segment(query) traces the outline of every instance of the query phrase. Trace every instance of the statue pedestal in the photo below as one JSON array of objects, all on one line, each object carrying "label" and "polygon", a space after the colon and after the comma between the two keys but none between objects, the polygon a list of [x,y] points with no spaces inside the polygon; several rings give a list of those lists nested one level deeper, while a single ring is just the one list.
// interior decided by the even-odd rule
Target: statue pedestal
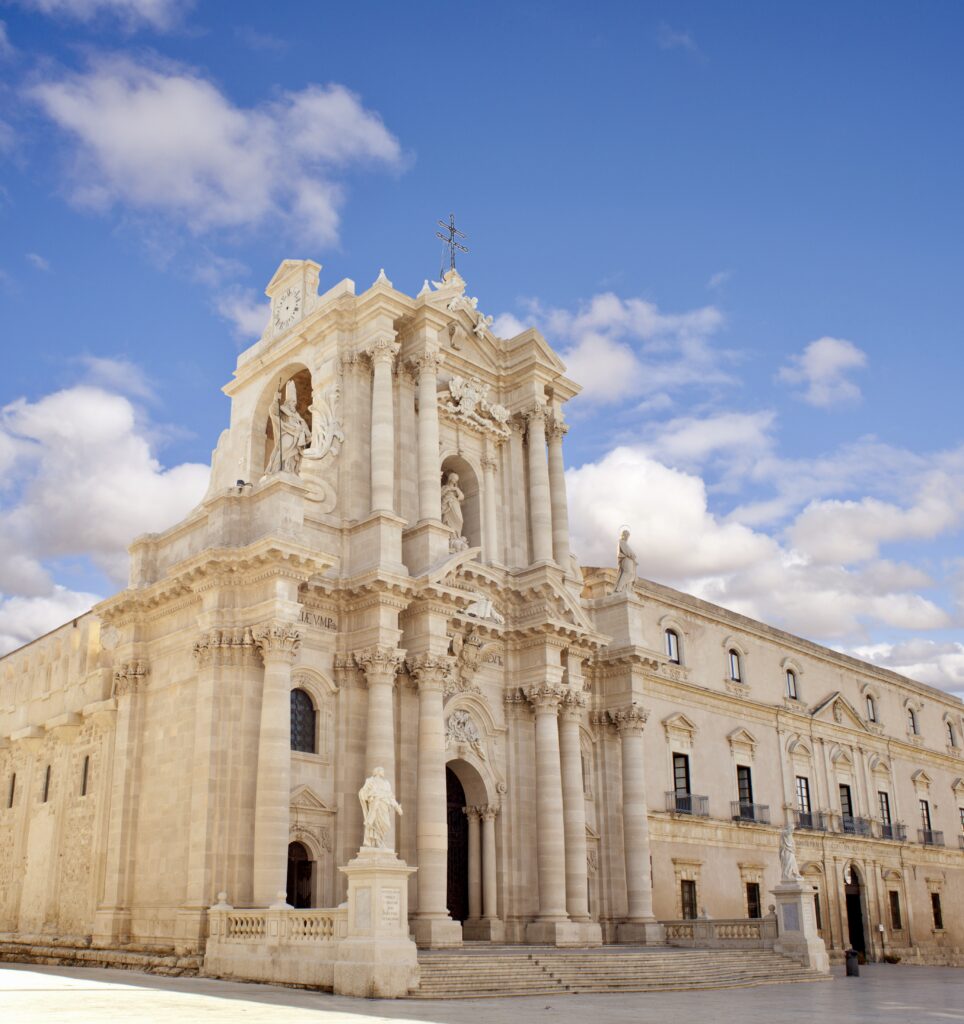
[{"label": "statue pedestal", "polygon": [[794,959],[812,970],[829,973],[829,959],[824,942],[818,934],[816,925],[813,888],[801,881],[788,881],[784,880],[771,891],[776,901],[778,924],[778,938],[773,947],[776,952]]},{"label": "statue pedestal", "polygon": [[336,994],[377,998],[397,998],[405,995],[418,985],[417,948],[409,933],[408,914],[408,878],[417,869],[409,867],[390,850],[362,847],[357,856],[341,869],[348,878],[348,916],[346,937],[339,943],[334,968],[334,990]]},{"label": "statue pedestal", "polygon": [[617,943],[631,945],[665,945],[665,928],[656,918],[646,920],[628,920],[617,923]]},{"label": "statue pedestal", "polygon": [[444,562],[450,555],[449,542],[453,533],[439,520],[421,520],[413,526],[404,530],[402,538],[402,557],[411,575],[418,576]]}]

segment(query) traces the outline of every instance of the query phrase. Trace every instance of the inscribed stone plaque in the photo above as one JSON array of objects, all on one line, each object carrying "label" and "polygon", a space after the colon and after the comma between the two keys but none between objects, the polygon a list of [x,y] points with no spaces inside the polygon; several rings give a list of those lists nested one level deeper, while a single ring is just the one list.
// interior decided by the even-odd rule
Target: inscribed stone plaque
[{"label": "inscribed stone plaque", "polygon": [[400,889],[391,888],[382,890],[382,920],[385,922],[398,922],[400,919]]},{"label": "inscribed stone plaque", "polygon": [[355,889],[355,904],[354,925],[356,929],[362,929],[369,930],[371,927],[371,889],[367,887]]},{"label": "inscribed stone plaque", "polygon": [[798,907],[795,903],[783,904],[783,923],[785,931],[799,931],[800,927]]}]

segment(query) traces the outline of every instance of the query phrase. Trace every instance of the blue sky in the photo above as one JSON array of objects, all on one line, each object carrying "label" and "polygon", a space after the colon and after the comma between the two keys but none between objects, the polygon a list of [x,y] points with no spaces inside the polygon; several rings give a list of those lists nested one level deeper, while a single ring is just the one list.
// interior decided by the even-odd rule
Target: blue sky
[{"label": "blue sky", "polygon": [[500,333],[537,323],[587,389],[571,408],[567,456],[576,548],[587,563],[611,559],[613,530],[629,522],[645,574],[956,691],[964,690],[964,438],[961,424],[962,126],[964,11],[960,4],[622,3],[233,5],[152,0],[24,0],[0,4],[0,295],[4,373],[0,379],[0,644],[8,648],[70,616],[123,581],[125,544],[139,531],[162,528],[192,506],[229,406],[219,390],[263,318],[263,287],[282,257],[312,257],[323,263],[322,288],[346,276],[366,287],[383,265],[396,286],[413,294],[440,267],[434,222],[454,210],[472,249],[459,266]]}]

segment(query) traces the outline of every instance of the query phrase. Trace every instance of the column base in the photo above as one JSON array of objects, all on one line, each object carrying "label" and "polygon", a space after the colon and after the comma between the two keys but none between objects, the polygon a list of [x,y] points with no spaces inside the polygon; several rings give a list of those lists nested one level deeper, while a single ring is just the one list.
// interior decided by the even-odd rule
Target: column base
[{"label": "column base", "polygon": [[485,941],[495,943],[503,943],[505,939],[505,923],[498,919],[483,919],[471,919],[464,922],[462,927],[463,939],[470,941]]},{"label": "column base", "polygon": [[579,947],[600,946],[602,942],[601,927],[597,922],[575,922],[567,920],[557,921],[537,921],[529,922],[526,928],[526,943],[538,945],[554,945],[558,947]]},{"label": "column base", "polygon": [[771,890],[776,902],[779,927],[779,935],[773,947],[774,951],[797,961],[807,968],[829,974],[829,959],[824,941],[817,934],[814,905],[813,888],[801,882],[784,881]]},{"label": "column base", "polygon": [[637,945],[665,945],[665,929],[655,918],[647,921],[628,921],[620,922],[617,926],[616,940],[618,944]]},{"label": "column base", "polygon": [[419,948],[446,948],[461,947],[463,940],[463,926],[458,922],[446,917],[423,918],[417,917],[410,923],[412,937]]},{"label": "column base", "polygon": [[109,908],[96,910],[93,926],[91,942],[94,947],[103,948],[111,948],[128,943],[131,938],[131,914],[128,909]]}]

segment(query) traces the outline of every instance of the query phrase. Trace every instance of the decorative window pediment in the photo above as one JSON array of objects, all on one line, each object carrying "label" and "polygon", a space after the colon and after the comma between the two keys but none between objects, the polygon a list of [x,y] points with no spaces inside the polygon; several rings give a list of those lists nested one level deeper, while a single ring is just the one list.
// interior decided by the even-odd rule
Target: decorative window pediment
[{"label": "decorative window pediment", "polygon": [[960,777],[956,777],[950,786],[952,790],[959,798],[964,797],[964,778]]},{"label": "decorative window pediment", "polygon": [[911,779],[916,787],[923,789],[929,788],[933,780],[925,770],[921,768],[914,771],[911,776]]},{"label": "decorative window pediment", "polygon": [[831,752],[831,762],[837,767],[843,769],[853,769],[853,759],[849,751],[836,745]]},{"label": "decorative window pediment", "polygon": [[811,710],[811,716],[820,721],[831,722],[853,728],[858,728],[863,731],[867,731],[866,722],[846,698],[838,691],[834,691],[815,705]]},{"label": "decorative window pediment", "polygon": [[745,727],[739,727],[728,733],[727,737],[731,750],[734,755],[743,754],[753,759],[757,742],[756,738]]},{"label": "decorative window pediment", "polygon": [[290,801],[291,810],[296,810],[326,814],[335,814],[336,810],[328,806],[308,785],[303,784],[292,790]]},{"label": "decorative window pediment", "polygon": [[698,727],[684,713],[678,712],[669,716],[662,721],[667,741],[672,744],[688,748],[692,747],[694,737],[698,731]]}]

